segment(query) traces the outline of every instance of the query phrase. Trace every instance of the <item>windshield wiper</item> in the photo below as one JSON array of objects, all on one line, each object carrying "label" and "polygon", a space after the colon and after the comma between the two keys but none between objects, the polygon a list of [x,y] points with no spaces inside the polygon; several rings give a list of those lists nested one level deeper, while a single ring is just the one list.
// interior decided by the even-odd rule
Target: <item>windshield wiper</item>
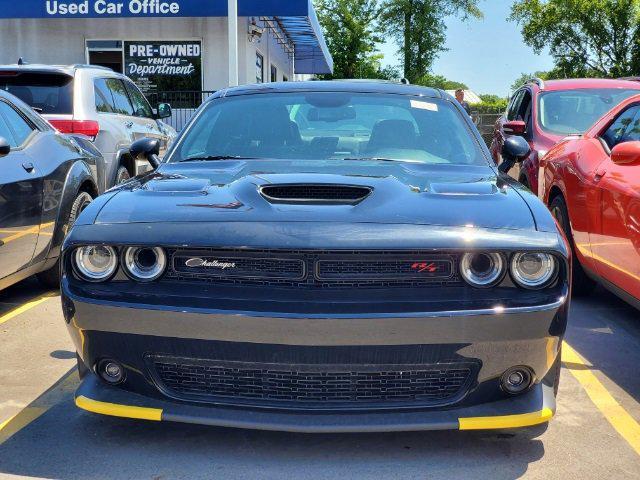
[{"label": "windshield wiper", "polygon": [[230,160],[239,159],[243,160],[257,159],[257,157],[251,157],[231,155],[209,155],[205,156],[199,156],[189,157],[185,159],[180,161],[179,163],[185,162],[200,161],[209,161]]},{"label": "windshield wiper", "polygon": [[370,161],[391,162],[414,163],[422,163],[417,161],[405,159],[396,159],[381,157],[347,157],[342,160],[349,161]]}]

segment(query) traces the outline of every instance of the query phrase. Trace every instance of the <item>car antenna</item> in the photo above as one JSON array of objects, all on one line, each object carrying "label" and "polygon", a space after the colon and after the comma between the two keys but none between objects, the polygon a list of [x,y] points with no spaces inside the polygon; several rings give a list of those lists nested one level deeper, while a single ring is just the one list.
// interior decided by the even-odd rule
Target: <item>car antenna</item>
[{"label": "car antenna", "polygon": [[406,78],[401,78],[400,81],[401,84],[405,85],[409,85],[411,84],[409,80]]},{"label": "car antenna", "polygon": [[20,66],[25,65],[28,63],[22,58],[24,57],[20,57],[18,60],[18,63],[16,63]]}]

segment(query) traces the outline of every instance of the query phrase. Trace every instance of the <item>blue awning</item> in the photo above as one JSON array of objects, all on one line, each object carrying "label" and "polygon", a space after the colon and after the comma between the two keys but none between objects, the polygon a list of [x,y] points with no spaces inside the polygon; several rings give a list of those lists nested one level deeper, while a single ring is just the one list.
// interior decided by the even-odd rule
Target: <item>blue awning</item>
[{"label": "blue awning", "polygon": [[310,0],[306,0],[308,3],[308,12],[306,16],[278,16],[276,19],[286,34],[291,40],[295,47],[295,73],[300,74],[328,74],[333,72],[333,60],[326,44],[323,33],[312,4]]}]

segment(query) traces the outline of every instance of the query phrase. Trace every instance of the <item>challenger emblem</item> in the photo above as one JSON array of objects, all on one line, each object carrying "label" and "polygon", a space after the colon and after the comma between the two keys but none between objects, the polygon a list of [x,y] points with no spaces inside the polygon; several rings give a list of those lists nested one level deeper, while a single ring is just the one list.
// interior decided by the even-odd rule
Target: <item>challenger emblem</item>
[{"label": "challenger emblem", "polygon": [[185,263],[186,266],[192,268],[204,267],[207,268],[216,268],[224,270],[236,268],[236,264],[233,262],[222,262],[216,259],[211,261],[208,261],[201,258],[189,258]]},{"label": "challenger emblem", "polygon": [[433,273],[437,272],[437,266],[433,263],[419,262],[417,262],[413,264],[411,268],[418,271],[419,273],[426,272]]}]

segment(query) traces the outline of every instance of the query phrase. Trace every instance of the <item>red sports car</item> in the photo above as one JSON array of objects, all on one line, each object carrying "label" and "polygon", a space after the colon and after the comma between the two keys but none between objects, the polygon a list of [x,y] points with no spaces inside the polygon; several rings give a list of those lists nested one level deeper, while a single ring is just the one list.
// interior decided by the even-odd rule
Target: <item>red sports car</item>
[{"label": "red sports car", "polygon": [[533,193],[538,194],[538,180],[539,158],[543,157],[550,148],[569,134],[582,134],[604,114],[617,104],[627,98],[640,93],[640,81],[634,81],[607,79],[578,79],[545,81],[538,79],[532,79],[513,94],[506,112],[496,122],[490,150],[496,164],[502,163],[501,152],[505,139],[513,135],[525,137],[531,148],[530,153],[520,166],[511,170],[510,175],[529,188]]},{"label": "red sports car", "polygon": [[620,103],[583,134],[567,137],[553,148],[540,162],[540,196],[549,207],[570,240],[574,254],[574,293],[586,293],[596,280],[635,306],[640,308],[640,95],[635,95]]}]

